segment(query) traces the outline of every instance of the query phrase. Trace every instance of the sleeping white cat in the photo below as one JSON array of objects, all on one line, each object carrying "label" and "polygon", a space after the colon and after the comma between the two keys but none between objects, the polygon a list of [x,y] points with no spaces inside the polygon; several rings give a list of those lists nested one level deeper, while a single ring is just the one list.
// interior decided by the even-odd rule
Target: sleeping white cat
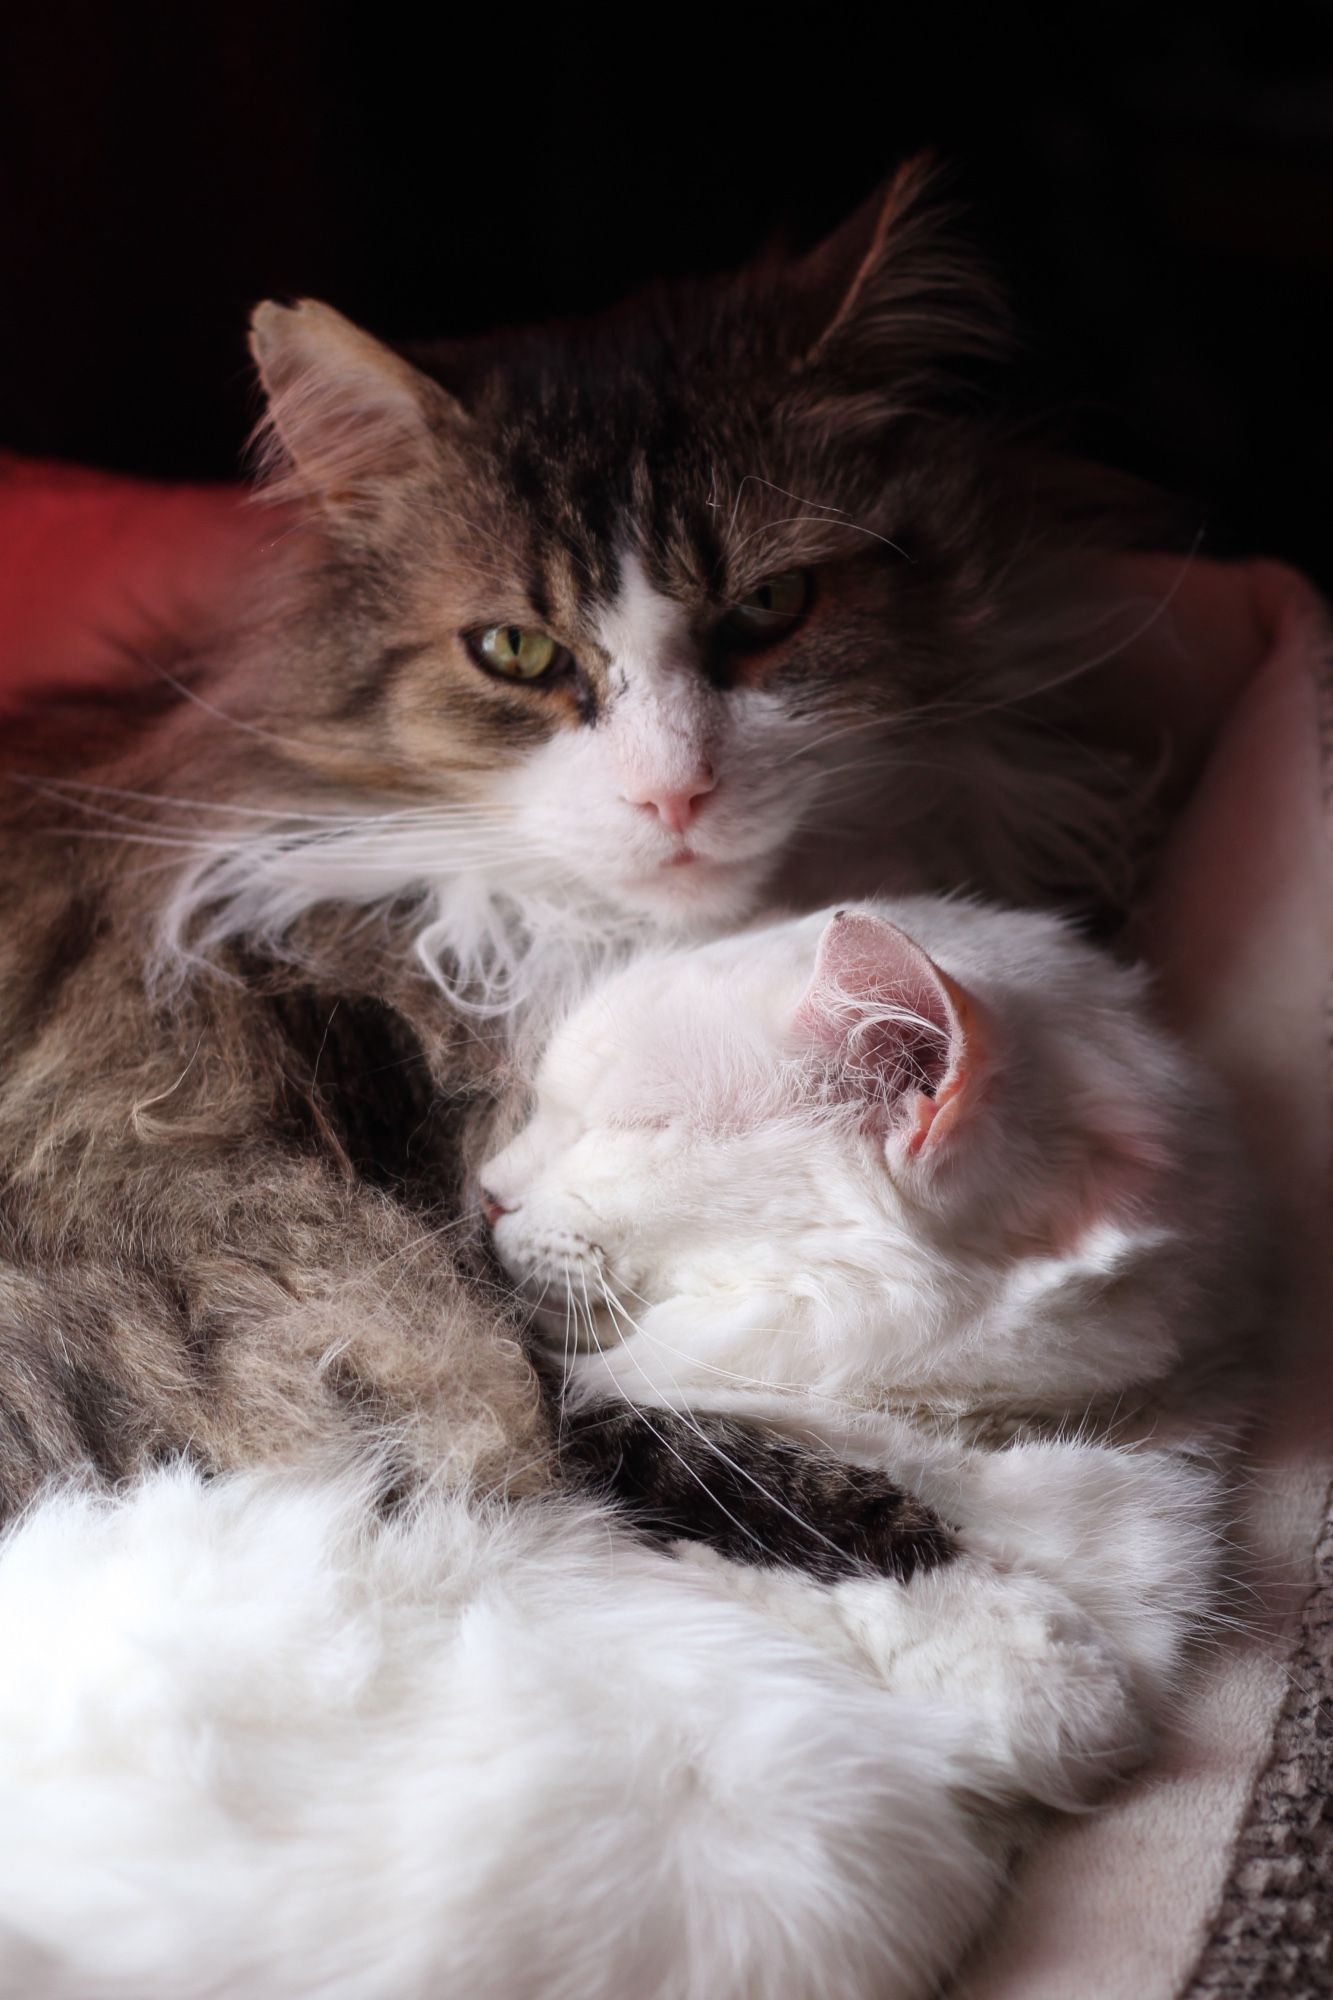
[{"label": "sleeping white cat", "polygon": [[[847,1645],[896,1686],[994,1704],[994,1648],[1011,1644],[988,1623],[997,1592],[1086,1613],[1134,1687],[1143,1731],[1163,1712],[1215,1581],[1220,1476],[1204,1458],[1226,1409],[1224,1383],[1249,1302],[1250,1230],[1225,1113],[1209,1080],[1148,1017],[1145,980],[1047,917],[921,897],[780,922],[709,946],[642,957],[594,991],[553,1036],[537,1075],[535,1112],[525,1130],[483,1170],[483,1201],[501,1259],[529,1292],[550,1335],[587,1349],[569,1364],[571,1396],[617,1390],[643,1405],[742,1410],[889,1468],[963,1531],[964,1559],[897,1591],[836,1588]],[[1029,1718],[1006,1714],[1007,1752],[1033,1781],[1060,1723],[1048,1713],[1025,1748]],[[811,1605],[810,1594],[761,1569],[735,1583],[775,1608]],[[1044,1638],[1014,1642],[1035,1657],[1060,1651],[1048,1616]]]},{"label": "sleeping white cat", "polygon": [[[1152,1387],[1216,1349],[1219,1329],[1233,1314],[1244,1245],[1238,1178],[1222,1112],[1207,1079],[1146,1016],[1144,976],[1081,942],[1052,918],[924,898],[800,918],[692,950],[646,955],[597,989],[554,1036],[539,1070],[535,1117],[482,1174],[499,1255],[530,1289],[587,1294],[606,1354],[591,1372],[631,1392],[717,1385],[719,1367],[763,1385],[840,1398],[911,1398],[992,1413],[1006,1406],[1080,1416],[1094,1399]],[[564,1311],[546,1300],[547,1323],[563,1327]]]}]

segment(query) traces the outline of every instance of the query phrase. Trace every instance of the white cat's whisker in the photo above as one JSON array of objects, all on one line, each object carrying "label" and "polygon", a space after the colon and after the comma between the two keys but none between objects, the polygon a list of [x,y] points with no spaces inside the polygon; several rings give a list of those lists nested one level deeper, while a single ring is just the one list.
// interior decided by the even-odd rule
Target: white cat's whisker
[{"label": "white cat's whisker", "polygon": [[[713,1504],[748,1542],[762,1550],[763,1544],[753,1530],[731,1513],[716,1496],[701,1475],[652,1422],[643,1406],[635,1405],[636,1412],[644,1425],[657,1441],[682,1468]],[[619,1386],[602,1349],[594,1345],[594,1350],[606,1368],[619,1397]],[[718,1451],[719,1458],[726,1456]]]},{"label": "white cat's whisker", "polygon": [[[588,1352],[597,1354],[614,1382],[615,1378],[595,1325],[595,1318],[587,1283],[587,1270],[581,1265],[578,1269],[582,1299],[582,1317],[587,1339]],[[676,1457],[681,1464],[689,1469],[696,1481],[723,1513],[727,1513],[727,1518],[733,1520],[734,1525],[740,1526],[717,1499],[705,1481],[687,1465],[687,1461],[672,1449],[672,1455]],[[720,1458],[726,1457],[711,1441],[706,1439],[696,1423],[686,1411],[677,1411],[676,1414],[682,1415],[690,1425]],[[597,1277],[604,1296],[604,1301],[611,1314],[614,1325],[616,1310],[606,1286],[604,1274],[598,1272]],[[663,1444],[667,1444],[666,1440],[651,1422],[642,1405],[637,1404],[633,1406],[645,1424]],[[579,1302],[571,1290],[569,1296],[574,1303],[577,1314]],[[758,1540],[747,1530],[743,1530],[751,1540]]]},{"label": "white cat's whisker", "polygon": [[[679,1379],[672,1375],[670,1384],[672,1391],[680,1400],[671,1405],[675,1413],[683,1419],[705,1447],[722,1463],[764,1496],[771,1504],[813,1538],[835,1553],[841,1555],[835,1543],[810,1521],[790,1507],[748,1470],[737,1462],[706,1434],[685,1399],[680,1396]],[[651,1391],[654,1385],[623,1338],[621,1348]],[[598,1274],[606,1303],[614,1318],[619,1308],[613,1299],[604,1274]],[[654,1345],[661,1345],[629,1316],[624,1314],[632,1332]]]},{"label": "white cat's whisker", "polygon": [[[747,1374],[709,1361],[665,1340],[658,1331],[650,1331],[633,1318],[617,1297],[616,1306],[634,1332],[655,1348],[689,1363],[691,1370],[700,1370],[720,1378],[735,1386],[764,1392],[797,1393],[806,1398],[829,1403],[832,1407],[845,1407],[845,1399],[812,1387],[808,1382]],[[770,1326],[752,1326],[751,1331],[759,1335],[779,1336],[787,1329],[777,1324]],[[651,1303],[626,1286],[631,1295],[647,1308]]]},{"label": "white cat's whisker", "polygon": [[[563,1350],[562,1381],[568,1380],[571,1363],[572,1344],[574,1337],[573,1298],[567,1280],[562,1287],[565,1304],[565,1317],[563,1333]],[[564,1416],[564,1400],[563,1395],[560,1400],[560,1420],[563,1436]]]}]

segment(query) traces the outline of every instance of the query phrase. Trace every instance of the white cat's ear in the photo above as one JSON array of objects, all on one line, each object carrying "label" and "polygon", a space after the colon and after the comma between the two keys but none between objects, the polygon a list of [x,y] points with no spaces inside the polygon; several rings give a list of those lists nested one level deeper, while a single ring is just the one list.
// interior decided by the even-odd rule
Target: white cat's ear
[{"label": "white cat's ear", "polygon": [[429,465],[434,431],[447,415],[461,415],[443,390],[398,355],[324,303],[308,299],[291,306],[265,301],[252,314],[250,345],[269,404],[259,443],[260,470],[267,491],[279,499],[302,498],[334,513],[366,512],[392,484]]},{"label": "white cat's ear", "polygon": [[919,367],[931,373],[951,358],[986,355],[1004,347],[1009,340],[1009,318],[1000,294],[958,234],[955,209],[942,198],[940,169],[928,155],[908,161],[847,220],[796,266],[795,279],[804,322],[811,332],[806,364],[824,364],[854,379],[891,373],[894,387]]},{"label": "white cat's ear", "polygon": [[979,1004],[900,928],[871,912],[840,912],[831,919],[820,938],[812,979],[798,1010],[798,1027],[837,1067],[839,1086],[866,1110],[893,1152],[909,1160],[938,1153],[976,1095],[984,1035]]}]

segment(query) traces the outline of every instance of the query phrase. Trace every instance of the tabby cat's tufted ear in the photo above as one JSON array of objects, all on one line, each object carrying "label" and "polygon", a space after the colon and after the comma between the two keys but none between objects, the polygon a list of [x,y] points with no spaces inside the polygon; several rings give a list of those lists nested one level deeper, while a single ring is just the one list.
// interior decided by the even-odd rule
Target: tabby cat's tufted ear
[{"label": "tabby cat's tufted ear", "polygon": [[829,237],[797,265],[795,277],[803,324],[809,339],[803,362],[855,379],[911,376],[918,371],[933,374],[949,359],[992,354],[1007,344],[1008,314],[997,291],[958,235],[956,210],[941,197],[939,168],[925,155],[906,164]]},{"label": "tabby cat's tufted ear", "polygon": [[259,435],[260,471],[266,490],[277,499],[303,499],[338,515],[374,512],[391,486],[430,464],[434,435],[444,423],[465,421],[445,391],[394,352],[320,301],[304,300],[290,307],[267,301],[256,308],[251,323],[251,348],[268,400],[267,416]]},{"label": "tabby cat's tufted ear", "polygon": [[839,1093],[863,1106],[869,1123],[882,1132],[891,1150],[906,1160],[937,1152],[976,1091],[982,1034],[979,1005],[900,928],[871,912],[839,911],[820,937],[812,979],[798,1011],[798,1026],[834,1064]]}]

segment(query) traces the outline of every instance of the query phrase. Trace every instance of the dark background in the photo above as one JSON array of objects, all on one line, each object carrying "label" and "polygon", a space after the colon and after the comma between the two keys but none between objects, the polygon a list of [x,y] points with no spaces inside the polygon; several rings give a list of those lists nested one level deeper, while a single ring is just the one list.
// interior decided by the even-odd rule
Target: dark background
[{"label": "dark background", "polygon": [[910,6],[753,13],[437,11],[432,27],[393,5],[345,15],[309,0],[155,9],[25,2],[0,35],[0,446],[153,474],[221,478],[234,474],[255,408],[242,345],[246,307],[264,293],[322,295],[389,336],[453,332],[595,306],[654,274],[705,270],[737,260],[780,224],[807,240],[850,208],[898,158],[927,143],[954,161],[981,240],[1011,285],[1029,341],[1012,391],[1020,407],[1069,407],[1076,441],[1186,493],[1213,549],[1278,552],[1333,582],[1326,498],[1333,467],[1333,13],[1324,5],[1121,5],[1045,11]]}]

